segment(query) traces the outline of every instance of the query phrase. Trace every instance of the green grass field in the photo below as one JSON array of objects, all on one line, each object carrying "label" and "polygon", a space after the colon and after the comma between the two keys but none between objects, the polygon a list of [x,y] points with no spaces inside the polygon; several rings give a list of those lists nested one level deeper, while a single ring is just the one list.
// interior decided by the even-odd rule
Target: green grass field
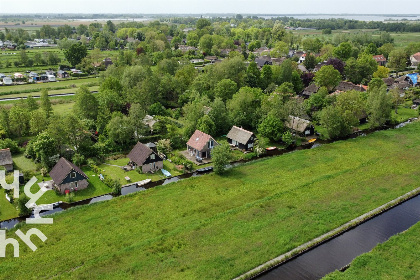
[{"label": "green grass field", "polygon": [[420,261],[419,255],[420,249],[420,223],[418,223],[406,231],[390,238],[387,242],[377,245],[371,252],[362,255],[353,260],[350,267],[343,273],[337,271],[325,277],[324,280],[377,279],[420,279],[420,269],[419,271]]},{"label": "green grass field", "polygon": [[[247,164],[231,170],[223,177],[213,174],[192,178],[132,195],[117,198],[110,201],[73,209],[54,216],[54,225],[37,226],[49,239],[44,243],[33,237],[38,249],[35,253],[21,243],[21,258],[10,257],[11,247],[7,251],[8,257],[0,261],[0,270],[4,278],[40,277],[66,279],[230,279],[262,263],[312,239],[417,187],[420,179],[418,160],[420,153],[420,123],[415,123],[397,130],[380,131],[367,136],[326,145],[313,149],[296,152]],[[8,237],[14,237],[13,231],[8,231]],[[26,232],[30,226],[23,226],[22,231]]]},{"label": "green grass field", "polygon": [[12,97],[8,95],[13,95],[18,94],[25,91],[26,95],[17,95],[20,96],[27,96],[29,91],[39,93],[43,89],[53,90],[58,88],[63,90],[63,87],[69,87],[70,90],[77,90],[73,87],[80,87],[81,85],[94,84],[99,84],[99,79],[95,77],[92,78],[88,78],[69,80],[64,80],[57,82],[44,83],[28,84],[21,85],[3,86],[0,87],[0,92],[1,98]]},{"label": "green grass field", "polygon": [[[148,173],[144,174],[141,174],[134,170],[129,171],[125,171],[121,168],[116,166],[124,166],[128,164],[129,160],[128,158],[122,158],[115,160],[109,160],[105,162],[107,164],[102,164],[98,166],[103,172],[102,174],[111,177],[111,178],[119,180],[122,185],[129,184],[127,183],[141,181],[146,179],[150,179],[153,181],[161,180],[166,178],[161,171],[159,171],[153,174]],[[164,169],[170,172],[172,176],[176,176],[182,174],[182,171],[177,170],[174,164],[164,160],[164,165],[163,169]],[[132,180],[128,181],[124,179],[127,175]]]}]

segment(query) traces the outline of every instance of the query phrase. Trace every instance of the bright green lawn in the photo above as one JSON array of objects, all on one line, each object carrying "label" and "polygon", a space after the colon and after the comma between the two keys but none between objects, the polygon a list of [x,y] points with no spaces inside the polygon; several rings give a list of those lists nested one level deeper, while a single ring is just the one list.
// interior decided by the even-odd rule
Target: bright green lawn
[{"label": "bright green lawn", "polygon": [[[147,179],[151,179],[154,181],[160,180],[166,178],[161,171],[159,171],[153,174],[149,173],[141,174],[134,170],[128,171],[124,171],[121,167],[116,167],[119,166],[124,166],[128,164],[129,160],[128,158],[123,158],[115,160],[110,160],[106,161],[107,164],[101,164],[99,167],[103,171],[103,175],[111,177],[111,178],[119,180],[121,184],[125,185],[131,182],[136,182],[141,181]],[[164,163],[164,169],[170,172],[172,176],[176,176],[182,174],[182,172],[175,168],[175,165],[165,160]],[[124,179],[126,176],[130,177],[131,181],[127,181]],[[112,166],[111,165],[118,165],[116,166]]]},{"label": "bright green lawn", "polygon": [[[5,98],[22,97],[26,97],[29,95],[36,96],[40,96],[41,92],[34,92],[30,93],[17,93],[5,95],[0,96],[0,98]],[[75,93],[77,92],[77,88],[68,88],[64,89],[54,90],[49,90],[48,93],[50,95],[56,94],[71,93]],[[91,91],[97,91],[99,90],[99,86],[91,86],[93,87],[89,87],[87,88]],[[52,98],[56,98],[54,97],[49,97]],[[4,103],[2,102],[1,104],[4,104],[5,102]]]},{"label": "bright green lawn", "polygon": [[[99,178],[97,174],[90,170],[90,168],[84,167],[82,169],[89,178],[89,185],[87,189],[82,190],[75,192],[74,201],[84,200],[89,198],[98,196],[112,192],[111,189],[102,182]],[[66,201],[66,196],[52,190],[46,192],[39,200],[37,204],[47,204],[59,201]],[[34,184],[31,189],[31,193],[36,193],[39,189],[38,184]],[[38,175],[38,183],[42,181],[42,177]],[[44,180],[46,181],[52,179],[49,177],[45,177]]]},{"label": "bright green lawn", "polygon": [[23,171],[36,171],[37,169],[37,167],[33,160],[26,158],[23,153],[18,155],[13,155],[13,161],[15,165],[16,169]]},{"label": "bright green lawn", "polygon": [[414,118],[419,116],[419,112],[418,110],[414,110],[410,108],[407,108],[400,106],[397,111],[397,115],[395,112],[395,110],[392,111],[392,115],[391,116],[393,120],[396,120],[396,123],[400,123],[406,121],[411,118]]},{"label": "bright green lawn", "polygon": [[354,280],[363,279],[420,279],[420,260],[419,256],[420,248],[420,223],[418,223],[405,232],[392,237],[386,242],[378,245],[370,252],[362,255],[358,257],[352,262],[350,267],[344,273],[336,271],[324,278],[329,280],[338,279]]},{"label": "bright green lawn", "polygon": [[[294,152],[278,157],[257,161],[233,169],[223,177],[213,174],[192,178],[101,203],[72,209],[54,216],[54,225],[37,226],[48,238],[45,243],[33,238],[39,250],[33,252],[21,243],[21,257],[0,259],[0,270],[4,278],[21,279],[30,275],[34,278],[89,279],[230,279],[264,262],[312,239],[417,187],[420,180],[418,161],[420,154],[420,123],[414,123],[397,130],[380,131],[365,137],[336,142],[313,149]],[[22,226],[23,233],[28,230],[29,226]],[[13,231],[8,233],[9,238],[14,236]],[[6,254],[11,255],[11,246]]]},{"label": "bright green lawn", "polygon": [[54,114],[61,115],[65,115],[71,112],[73,107],[75,103],[76,102],[66,102],[68,103],[55,104],[52,106]]},{"label": "bright green lawn", "polygon": [[6,199],[4,189],[0,187],[0,220],[5,220],[10,219],[16,217],[18,213],[13,204],[12,204]]}]

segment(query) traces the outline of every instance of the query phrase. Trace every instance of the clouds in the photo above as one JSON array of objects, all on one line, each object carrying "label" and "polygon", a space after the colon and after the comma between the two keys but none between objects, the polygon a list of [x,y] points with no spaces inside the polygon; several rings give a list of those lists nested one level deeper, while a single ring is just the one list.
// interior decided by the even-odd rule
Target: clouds
[{"label": "clouds", "polygon": [[173,13],[184,14],[193,13],[197,14],[214,13],[221,13],[284,14],[312,14],[321,13],[325,14],[332,13],[375,14],[409,14],[414,12],[410,7],[414,6],[418,2],[415,0],[404,1],[404,5],[395,5],[395,1],[363,0],[340,1],[334,0],[296,0],[292,1],[280,0],[214,0],[210,1],[196,0],[153,0],[155,1],[133,0],[114,1],[108,0],[79,0],[63,1],[37,0],[35,6],[33,0],[8,1],[6,5],[3,0],[0,0],[0,13],[150,13],[156,14],[161,13]]}]

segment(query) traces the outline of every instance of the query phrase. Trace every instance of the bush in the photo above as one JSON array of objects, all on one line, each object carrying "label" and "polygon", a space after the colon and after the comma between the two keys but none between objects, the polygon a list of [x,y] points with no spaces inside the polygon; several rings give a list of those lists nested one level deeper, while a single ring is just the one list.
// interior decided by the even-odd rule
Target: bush
[{"label": "bush", "polygon": [[48,174],[48,170],[44,167],[40,169],[40,172],[43,177],[46,177]]},{"label": "bush", "polygon": [[32,210],[28,208],[27,208],[25,204],[30,200],[26,195],[22,195],[21,193],[19,200],[18,198],[18,205],[19,215],[22,216],[26,216],[31,214]]},{"label": "bush", "polygon": [[8,138],[7,138],[3,140],[0,140],[0,149],[5,149],[9,148],[12,154],[14,154],[19,153],[20,149],[19,151],[18,143],[17,142],[12,140]]}]

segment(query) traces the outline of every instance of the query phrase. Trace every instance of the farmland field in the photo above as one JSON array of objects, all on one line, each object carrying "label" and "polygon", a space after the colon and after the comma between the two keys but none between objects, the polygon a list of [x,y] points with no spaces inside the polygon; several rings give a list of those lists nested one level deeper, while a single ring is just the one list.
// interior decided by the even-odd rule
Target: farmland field
[{"label": "farmland field", "polygon": [[[363,137],[321,146],[315,149],[300,151],[251,163],[232,169],[223,177],[213,174],[189,179],[94,205],[72,209],[54,216],[54,225],[36,226],[49,237],[45,244],[34,238],[39,250],[33,252],[21,243],[21,258],[8,257],[0,262],[3,278],[22,278],[30,273],[32,277],[52,277],[78,279],[82,278],[99,279],[131,278],[142,279],[160,278],[183,279],[230,279],[272,258],[290,250],[312,239],[417,187],[420,179],[418,160],[420,153],[420,122],[395,130],[382,131]],[[23,233],[29,226],[22,226]],[[8,247],[8,256],[13,251]],[[7,237],[14,235],[12,230]]]},{"label": "farmland field", "polygon": [[371,251],[356,258],[351,264],[350,268],[343,273],[336,271],[323,279],[330,280],[369,279],[419,279],[420,275],[420,269],[419,271],[420,261],[419,255],[420,249],[420,223],[418,223],[406,231],[390,238],[389,240],[382,244],[380,244]]}]

